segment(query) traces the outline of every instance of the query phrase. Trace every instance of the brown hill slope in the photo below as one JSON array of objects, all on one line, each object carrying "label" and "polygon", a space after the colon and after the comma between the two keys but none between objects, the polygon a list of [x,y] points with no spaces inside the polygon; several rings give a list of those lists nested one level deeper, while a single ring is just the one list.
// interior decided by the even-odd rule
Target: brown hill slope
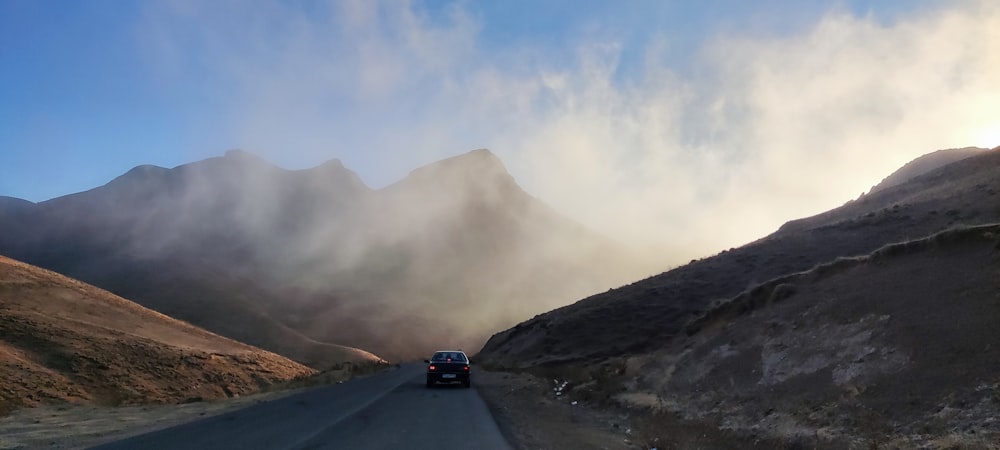
[{"label": "brown hill slope", "polygon": [[843,259],[764,283],[718,305],[688,327],[689,337],[677,338],[664,348],[633,360],[636,377],[619,399],[696,420],[722,424],[728,431],[812,445],[816,439],[852,447],[921,448],[949,437],[957,448],[1000,440],[1000,357],[1000,334],[995,331],[1000,319],[1000,224],[948,230],[925,239],[887,246],[867,256]]},{"label": "brown hill slope", "polygon": [[162,261],[145,261],[141,264],[129,264],[129,259],[106,260],[93,269],[100,271],[91,275],[94,280],[115,288],[118,293],[127,298],[141,298],[143,305],[172,317],[184,319],[217,333],[252,345],[262,347],[311,367],[322,370],[345,361],[374,361],[382,358],[364,350],[316,340],[280,321],[264,308],[285,297],[261,282],[260,278],[240,275],[204,261],[176,257]]},{"label": "brown hill slope", "polygon": [[278,355],[222,337],[147,309],[95,287],[0,255],[0,411],[54,401],[87,402],[113,405],[135,403],[178,402],[193,398],[215,398],[252,393],[269,384],[311,374],[313,370]]},{"label": "brown hill slope", "polygon": [[867,254],[887,244],[926,236],[959,224],[971,225],[1000,222],[1000,149],[994,149],[937,169],[817,216],[790,222],[772,235],[742,247],[726,251],[647,279],[582,300],[574,304],[540,315],[492,337],[481,351],[480,360],[503,367],[524,367],[601,359],[626,353],[643,353],[661,348],[681,333],[688,322],[704,313],[714,300],[731,298],[750,286],[787,274],[805,270],[840,257]]}]

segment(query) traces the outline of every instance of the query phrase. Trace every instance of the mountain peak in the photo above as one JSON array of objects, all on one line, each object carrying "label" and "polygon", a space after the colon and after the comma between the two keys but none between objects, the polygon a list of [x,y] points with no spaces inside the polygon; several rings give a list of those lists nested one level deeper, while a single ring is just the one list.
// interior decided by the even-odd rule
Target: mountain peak
[{"label": "mountain peak", "polygon": [[906,182],[916,177],[944,166],[988,151],[988,149],[975,147],[959,148],[940,150],[923,155],[909,162],[885,178],[877,185],[870,189],[869,195]]},{"label": "mountain peak", "polygon": [[468,175],[472,176],[497,175],[509,177],[509,173],[500,158],[487,149],[479,149],[438,161],[416,169],[411,172],[411,176],[416,177],[448,175]]},{"label": "mountain peak", "polygon": [[220,174],[223,173],[243,173],[247,172],[262,173],[268,173],[282,171],[284,170],[261,157],[253,153],[240,149],[231,149],[226,151],[224,155],[220,157],[213,157],[198,161],[186,164],[176,167],[182,173],[199,173],[204,172]]},{"label": "mountain peak", "polygon": [[261,158],[255,154],[242,149],[229,149],[224,153],[224,158],[229,159],[245,159],[260,160]]},{"label": "mountain peak", "polygon": [[485,148],[480,148],[444,160],[461,160],[474,161],[498,165],[502,168],[503,164],[499,157],[497,156],[490,150]]},{"label": "mountain peak", "polygon": [[30,201],[14,197],[4,196],[0,196],[0,214],[7,212],[20,212],[25,211],[35,205],[35,203]]},{"label": "mountain peak", "polygon": [[318,183],[328,183],[332,181],[338,181],[337,186],[355,191],[359,190],[364,191],[371,190],[356,173],[349,169],[338,159],[331,159],[315,167],[298,171]]},{"label": "mountain peak", "polygon": [[461,156],[480,157],[484,157],[497,158],[495,154],[487,148],[479,148],[481,149],[476,149],[468,152],[463,155],[458,155]]},{"label": "mountain peak", "polygon": [[147,164],[134,167],[125,173],[117,177],[107,184],[107,186],[128,186],[128,189],[134,189],[140,184],[149,182],[152,180],[160,180],[167,176],[170,170],[163,167]]},{"label": "mountain peak", "polygon": [[131,169],[121,176],[138,177],[153,176],[164,173],[170,170],[159,166],[148,164],[144,164],[135,167]]},{"label": "mountain peak", "polygon": [[323,163],[317,167],[332,169],[346,169],[343,163],[340,159],[335,158],[327,161]]},{"label": "mountain peak", "polygon": [[412,170],[408,176],[388,188],[393,189],[402,186],[422,186],[421,190],[426,188],[452,190],[457,189],[465,190],[474,186],[506,189],[511,188],[520,190],[515,180],[509,173],[500,159],[490,151],[485,149],[478,149],[432,163]]}]

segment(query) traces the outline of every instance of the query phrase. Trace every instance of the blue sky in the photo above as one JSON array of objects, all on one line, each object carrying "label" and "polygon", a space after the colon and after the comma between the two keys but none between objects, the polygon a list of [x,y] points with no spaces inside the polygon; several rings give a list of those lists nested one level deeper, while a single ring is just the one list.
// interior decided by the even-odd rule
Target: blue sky
[{"label": "blue sky", "polygon": [[[375,188],[393,182],[420,164],[485,146],[498,153],[524,188],[574,218],[607,234],[652,239],[686,233],[693,235],[680,251],[697,254],[709,247],[749,240],[789,219],[835,206],[865,190],[903,162],[938,148],[1000,144],[996,112],[999,72],[998,8],[985,1],[664,1],[368,1],[238,2],[93,0],[84,2],[9,0],[0,2],[0,194],[38,201],[96,187],[142,163],[171,167],[243,148],[286,168],[306,168],[337,157]],[[752,227],[713,226],[723,213],[744,213]]]}]

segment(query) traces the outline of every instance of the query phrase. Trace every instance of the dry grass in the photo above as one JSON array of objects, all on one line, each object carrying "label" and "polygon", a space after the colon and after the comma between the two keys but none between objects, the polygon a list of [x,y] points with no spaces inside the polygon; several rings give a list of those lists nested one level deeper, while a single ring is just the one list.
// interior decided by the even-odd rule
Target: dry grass
[{"label": "dry grass", "polygon": [[515,448],[558,450],[573,450],[585,448],[604,449],[643,449],[636,441],[636,436],[627,414],[601,407],[580,397],[580,391],[571,387],[572,383],[568,382],[562,396],[555,396],[553,379],[540,377],[524,372],[500,372],[480,371],[477,375],[476,387],[489,406],[503,433]]},{"label": "dry grass", "polygon": [[8,414],[15,409],[53,403],[93,404],[111,406],[178,402],[239,396],[258,392],[263,386],[315,373],[312,369],[280,356],[212,333],[147,309],[103,290],[43,269],[0,256],[0,381],[0,412]]},{"label": "dry grass", "polygon": [[96,405],[59,404],[19,410],[4,418],[0,418],[0,449],[12,449],[45,447],[64,448],[82,448],[184,423],[204,417],[228,412],[263,402],[275,400],[308,388],[345,382],[357,377],[369,376],[387,369],[393,365],[380,362],[346,362],[311,376],[301,377],[267,386],[258,393],[230,398],[213,399],[177,404],[142,405],[113,407]]},{"label": "dry grass", "polygon": [[892,259],[912,254],[950,243],[976,241],[995,242],[996,248],[1000,249],[1000,224],[988,224],[977,226],[957,226],[921,239],[916,239],[884,246],[866,256],[852,257],[840,257],[831,262],[820,264],[807,271],[782,276],[763,283],[754,285],[731,299],[716,302],[703,314],[689,323],[685,328],[686,335],[691,336],[706,327],[727,322],[770,304],[785,300],[795,294],[795,283],[805,281],[813,282],[863,264],[875,262],[880,263],[890,262]]},{"label": "dry grass", "polygon": [[273,392],[289,390],[294,390],[326,385],[342,383],[358,377],[374,375],[390,368],[399,366],[382,361],[371,361],[353,362],[349,361],[334,365],[330,368],[311,375],[307,375],[270,385],[264,388],[261,392]]}]

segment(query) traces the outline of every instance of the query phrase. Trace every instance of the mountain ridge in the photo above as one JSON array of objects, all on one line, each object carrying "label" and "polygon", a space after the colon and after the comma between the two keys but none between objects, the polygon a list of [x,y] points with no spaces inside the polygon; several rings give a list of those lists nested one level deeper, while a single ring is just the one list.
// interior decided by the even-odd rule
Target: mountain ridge
[{"label": "mountain ridge", "polygon": [[[335,159],[311,169],[287,171],[246,152],[236,152],[167,169],[141,165],[101,187],[51,200],[24,213],[0,217],[0,226],[13,232],[0,237],[0,252],[79,278],[176,317],[316,366],[323,361],[303,358],[313,350],[290,351],[287,342],[306,342],[287,333],[291,330],[309,340],[342,344],[392,358],[417,358],[442,345],[477,349],[491,332],[574,297],[620,284],[640,272],[624,248],[568,219],[523,190],[493,153],[482,148],[418,168],[397,182],[375,191]],[[443,320],[450,326],[434,328],[431,324]],[[266,331],[250,332],[250,324]]]},{"label": "mountain ridge", "polygon": [[767,441],[797,448],[853,448],[857,447],[930,448],[942,445],[987,449],[1000,433],[994,419],[1000,411],[996,358],[991,356],[1000,345],[993,327],[1000,318],[998,271],[1000,260],[1000,147],[930,169],[829,211],[786,223],[777,231],[756,241],[538,315],[493,335],[474,358],[489,369],[532,374],[556,381],[564,400],[584,403],[605,413],[632,417],[637,440],[680,449],[705,445],[736,449]]},{"label": "mountain ridge", "polygon": [[[867,254],[884,245],[934,233],[957,224],[973,225],[1000,221],[1000,211],[994,207],[1000,187],[1000,148],[938,168],[912,178],[906,182],[812,217],[790,221],[774,233],[744,246],[722,252],[663,273],[579,300],[575,303],[541,314],[493,336],[483,348],[481,358],[499,366],[525,367],[587,360],[621,353],[646,351],[677,336],[687,322],[702,314],[712,301],[732,297],[748,286],[786,274],[804,270],[839,257]],[[617,311],[633,311],[624,316]]]},{"label": "mountain ridge", "polygon": [[870,190],[869,194],[877,192],[906,182],[911,179],[944,166],[989,150],[990,149],[975,147],[958,148],[941,150],[923,155],[907,163],[902,167],[890,174]]}]

